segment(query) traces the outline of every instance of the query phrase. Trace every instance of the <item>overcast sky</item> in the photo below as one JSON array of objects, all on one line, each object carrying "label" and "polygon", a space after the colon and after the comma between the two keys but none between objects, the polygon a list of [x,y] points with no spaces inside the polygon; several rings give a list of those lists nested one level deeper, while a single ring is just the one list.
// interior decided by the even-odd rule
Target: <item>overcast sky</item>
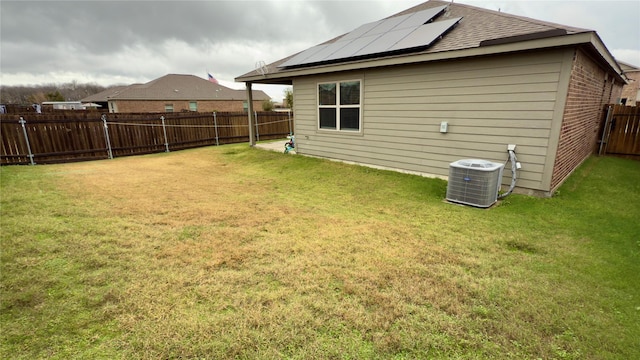
[{"label": "overcast sky", "polygon": [[[313,1],[301,0],[221,1],[18,1],[0,0],[0,85],[33,85],[72,82],[106,85],[144,83],[168,74],[190,74],[206,78],[209,71],[221,84],[234,88],[243,88],[243,84],[234,83],[234,78],[253,70],[258,62],[270,63],[350,31],[363,24],[381,19],[421,3],[427,0],[333,0]],[[640,67],[640,0],[587,0],[577,1],[555,0],[455,0],[456,2],[562,24],[596,30],[611,53],[620,60]],[[253,88],[266,90],[275,99],[282,99],[283,87],[266,87],[256,84]]]}]

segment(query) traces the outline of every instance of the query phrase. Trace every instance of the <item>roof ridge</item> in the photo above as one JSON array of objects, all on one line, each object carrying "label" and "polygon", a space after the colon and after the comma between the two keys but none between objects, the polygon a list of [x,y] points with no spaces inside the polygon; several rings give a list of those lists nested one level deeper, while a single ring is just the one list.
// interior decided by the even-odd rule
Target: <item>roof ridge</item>
[{"label": "roof ridge", "polygon": [[427,2],[421,3],[390,16],[387,18],[409,13],[417,12],[427,4],[436,4],[441,6],[445,5],[470,9],[508,18],[512,18],[538,25],[547,26],[580,32],[594,32],[595,30],[566,25],[547,21],[540,20],[520,15],[511,14],[511,13],[493,10],[469,4],[457,3],[452,1],[436,0],[428,0]]},{"label": "roof ridge", "polygon": [[[470,8],[479,11],[491,13],[494,15],[518,19],[519,20],[528,22],[534,24],[554,27],[574,31],[589,31],[593,32],[595,30],[582,28],[551,22],[536,19],[524,16],[512,14],[507,12],[498,11],[467,4],[450,2],[449,4],[454,6],[458,6]],[[445,2],[438,0],[431,0],[427,2]]]}]

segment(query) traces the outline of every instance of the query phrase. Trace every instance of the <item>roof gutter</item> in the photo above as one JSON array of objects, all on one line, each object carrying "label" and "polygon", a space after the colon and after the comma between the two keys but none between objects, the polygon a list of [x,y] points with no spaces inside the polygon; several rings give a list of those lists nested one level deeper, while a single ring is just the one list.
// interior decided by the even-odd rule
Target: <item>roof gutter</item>
[{"label": "roof gutter", "polygon": [[300,69],[282,70],[276,73],[269,73],[262,75],[243,76],[235,78],[235,82],[248,82],[268,84],[282,83],[284,81],[290,81],[296,77],[321,74],[329,72],[337,72],[409,64],[474,57],[523,51],[590,44],[600,55],[616,74],[617,79],[624,82],[621,68],[594,31],[574,34],[505,44],[490,45],[458,50],[433,53],[420,53],[412,55],[399,55],[376,59],[362,60],[329,65],[309,67]]},{"label": "roof gutter", "polygon": [[622,69],[619,64],[608,50],[600,38],[597,33],[593,32],[592,37],[591,44],[602,58],[615,72],[617,76],[618,80],[620,80],[624,83],[626,83],[625,77],[623,75],[624,71]]}]

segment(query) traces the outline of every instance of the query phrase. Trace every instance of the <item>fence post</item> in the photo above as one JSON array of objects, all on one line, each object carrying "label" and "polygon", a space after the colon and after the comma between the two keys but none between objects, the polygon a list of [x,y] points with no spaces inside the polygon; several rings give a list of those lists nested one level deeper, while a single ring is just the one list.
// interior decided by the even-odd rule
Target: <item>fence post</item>
[{"label": "fence post", "polygon": [[291,110],[289,110],[288,113],[288,117],[289,131],[289,135],[293,135],[291,120]]},{"label": "fence post", "polygon": [[19,122],[21,124],[26,142],[28,152],[28,156],[30,160],[30,165],[35,165],[34,158],[34,156],[31,150],[28,135],[26,129],[26,125],[25,127],[26,122],[21,115]]},{"label": "fence post", "polygon": [[216,146],[219,146],[219,138],[217,124],[217,115],[215,111],[213,113],[214,124],[215,134]]},{"label": "fence post", "polygon": [[165,121],[165,117],[163,116],[161,116],[161,118],[163,130],[165,142],[165,152],[169,152],[169,147],[167,135],[166,130]]},{"label": "fence post", "polygon": [[106,114],[101,114],[101,119],[103,122],[105,137],[107,148],[108,153],[108,157],[109,159],[113,159],[112,149],[111,147],[109,134]]},{"label": "fence post", "polygon": [[610,121],[610,117],[613,115],[612,108],[613,105],[608,105],[607,108],[607,114],[606,116],[601,139],[599,148],[598,155],[602,155],[603,149],[604,147],[606,150],[606,144],[610,130],[609,127]]},{"label": "fence post", "polygon": [[256,136],[257,141],[260,141],[260,138],[258,124],[258,115],[256,110],[254,113],[255,120]]}]

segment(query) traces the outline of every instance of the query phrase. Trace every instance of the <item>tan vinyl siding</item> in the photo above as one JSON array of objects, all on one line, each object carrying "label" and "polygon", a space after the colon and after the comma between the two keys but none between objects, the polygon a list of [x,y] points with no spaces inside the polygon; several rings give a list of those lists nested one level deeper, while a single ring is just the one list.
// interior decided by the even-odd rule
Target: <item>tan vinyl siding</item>
[{"label": "tan vinyl siding", "polygon": [[[300,154],[325,157],[442,177],[448,176],[449,163],[464,158],[477,158],[503,162],[507,159],[506,144],[516,144],[518,159],[523,165],[518,182],[518,187],[547,192],[542,183],[546,162],[559,83],[563,66],[563,50],[535,54],[528,53],[374,69],[358,72],[339,73],[299,78],[294,80],[296,123],[296,133]],[[363,79],[362,134],[351,134],[317,130],[317,82],[336,81],[353,78]],[[449,131],[445,135],[439,132],[440,121],[448,121]],[[511,171],[506,169],[503,184],[510,181]]]}]

